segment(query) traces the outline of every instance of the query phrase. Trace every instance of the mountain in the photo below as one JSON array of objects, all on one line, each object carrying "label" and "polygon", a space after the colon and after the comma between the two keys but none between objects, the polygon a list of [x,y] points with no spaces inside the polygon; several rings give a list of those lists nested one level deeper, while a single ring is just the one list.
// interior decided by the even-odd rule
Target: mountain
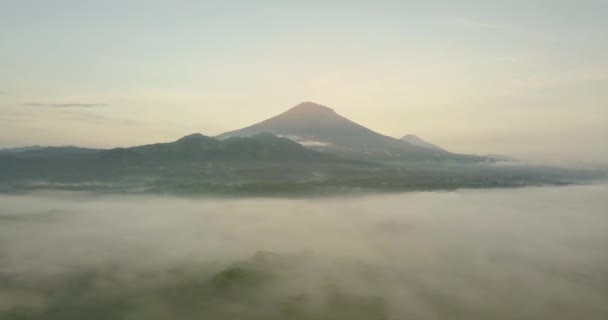
[{"label": "mountain", "polygon": [[69,154],[94,153],[100,151],[101,149],[84,148],[80,147],[72,146],[32,146],[20,147],[12,148],[0,149],[0,154],[18,154],[21,156],[31,156],[50,155],[54,155],[61,156]]},{"label": "mountain", "polygon": [[38,149],[27,150],[21,152],[13,153],[21,157],[63,157],[73,155],[77,155],[94,154],[101,151],[102,149],[85,148],[81,147],[71,146],[62,146],[58,147],[52,146],[54,147],[45,147]]},{"label": "mountain", "polygon": [[43,146],[35,145],[32,146],[17,147],[11,148],[2,148],[0,149],[0,153],[15,153],[33,150],[37,150],[45,148]]},{"label": "mountain", "polygon": [[445,150],[439,147],[424,140],[417,136],[412,134],[409,134],[402,137],[401,140],[420,147],[436,150],[441,151],[445,151]]},{"label": "mountain", "polygon": [[151,144],[126,148],[80,152],[69,150],[60,155],[58,148],[49,153],[28,154],[24,153],[0,153],[0,192],[17,192],[42,189],[81,190],[100,192],[170,193],[187,194],[293,194],[300,195],[324,193],[328,190],[344,190],[349,180],[378,179],[378,170],[386,170],[382,165],[342,158],[309,149],[287,138],[277,136],[271,133],[262,133],[249,137],[233,137],[220,140],[200,134],[192,134],[172,142]]},{"label": "mountain", "polygon": [[26,167],[30,164],[35,164],[40,167],[57,168],[65,165],[74,172],[84,167],[90,168],[117,168],[126,164],[141,166],[152,165],[182,165],[186,163],[207,163],[211,162],[234,163],[253,163],[260,162],[265,163],[330,162],[345,162],[345,160],[309,149],[289,139],[266,132],[247,137],[232,137],[224,140],[220,140],[197,133],[183,137],[173,142],[144,145],[126,148],[102,149],[91,149],[75,147],[46,147],[29,151],[0,153],[0,171],[8,171],[1,169]]},{"label": "mountain", "polygon": [[[410,162],[406,161],[376,162],[349,159],[309,149],[285,137],[279,137],[272,133],[264,132],[247,137],[232,136],[221,140],[199,134],[188,135],[172,142],[106,150],[89,149],[74,147],[54,147],[18,152],[0,153],[0,193],[24,192],[43,189],[122,193],[245,195],[281,195],[298,196],[348,194],[352,192],[425,190],[463,188],[510,187],[529,185],[562,184],[579,179],[596,179],[606,176],[593,172],[566,171],[548,168],[532,168],[520,166],[490,166],[473,162],[453,164],[440,161]],[[411,158],[413,154],[427,160],[433,155],[438,159],[452,159],[460,155],[417,147],[395,139],[389,139],[332,114],[323,121],[337,121],[341,128],[368,142],[375,139],[385,148],[391,148]],[[353,141],[337,133],[328,137],[333,139],[324,143],[348,142],[357,147]],[[297,110],[309,116],[310,109]],[[320,113],[327,113],[327,109],[320,109]],[[429,150],[425,154],[418,150]],[[312,134],[306,137],[318,138]]]},{"label": "mountain", "polygon": [[123,152],[131,152],[135,155],[146,157],[148,161],[154,160],[159,161],[165,160],[180,161],[291,161],[325,160],[330,158],[326,155],[313,151],[289,139],[280,137],[268,132],[264,132],[248,137],[236,137],[220,140],[207,136],[198,133],[186,136],[174,142],[139,146],[126,149]]},{"label": "mountain", "polygon": [[[294,176],[302,166],[310,169],[298,177],[309,176],[314,172],[311,168],[318,165],[326,168],[330,166],[366,166],[364,164],[313,151],[287,138],[278,137],[271,133],[262,133],[249,137],[236,137],[220,140],[196,133],[171,142],[105,150],[88,149],[73,147],[57,147],[14,153],[0,153],[0,180],[21,180],[25,179],[75,181],[121,179],[130,176],[159,176],[174,177],[180,175],[189,179],[205,172],[203,180],[213,176],[216,181],[218,176],[226,177],[226,173],[238,169],[241,173],[250,169],[267,168],[281,166],[289,169],[280,169]],[[260,178],[276,176],[272,169],[263,173],[250,174]],[[236,175],[233,176],[241,180],[246,174]]]},{"label": "mountain", "polygon": [[230,137],[247,137],[263,132],[271,132],[279,136],[286,137],[314,150],[326,152],[344,157],[371,160],[442,160],[453,159],[483,161],[481,157],[459,155],[440,150],[431,149],[419,146],[378,133],[352,121],[336,113],[333,109],[311,102],[304,102],[276,116],[251,126],[217,135],[217,139],[226,139]]}]

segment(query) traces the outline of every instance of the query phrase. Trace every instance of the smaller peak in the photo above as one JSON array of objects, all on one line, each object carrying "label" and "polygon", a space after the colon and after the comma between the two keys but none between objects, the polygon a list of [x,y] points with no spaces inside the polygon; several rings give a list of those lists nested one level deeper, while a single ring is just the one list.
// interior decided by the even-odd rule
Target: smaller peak
[{"label": "smaller peak", "polygon": [[413,134],[407,134],[401,138],[402,140],[410,138],[419,139],[420,139],[417,135]]},{"label": "smaller peak", "polygon": [[320,112],[331,113],[335,113],[333,109],[327,107],[313,102],[307,101],[305,101],[295,106],[288,111],[289,112]]},{"label": "smaller peak", "polygon": [[206,136],[200,133],[192,133],[194,134],[187,135],[177,140],[178,142],[195,141],[202,140],[209,137]]}]

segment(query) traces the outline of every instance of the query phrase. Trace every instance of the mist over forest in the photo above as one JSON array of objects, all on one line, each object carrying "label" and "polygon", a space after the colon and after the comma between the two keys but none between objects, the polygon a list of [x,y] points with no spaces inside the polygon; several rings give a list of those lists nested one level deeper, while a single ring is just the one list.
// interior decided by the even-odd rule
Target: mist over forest
[{"label": "mist over forest", "polygon": [[602,185],[409,193],[314,199],[225,199],[102,195],[79,192],[39,192],[22,195],[0,195],[0,319],[404,319],[607,319],[608,311],[608,254],[604,248],[608,240],[608,186]]}]

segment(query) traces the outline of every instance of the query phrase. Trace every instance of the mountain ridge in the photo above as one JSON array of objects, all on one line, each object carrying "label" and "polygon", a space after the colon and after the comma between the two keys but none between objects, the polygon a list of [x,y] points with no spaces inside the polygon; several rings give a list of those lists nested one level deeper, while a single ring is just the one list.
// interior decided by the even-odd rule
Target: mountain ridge
[{"label": "mountain ridge", "polygon": [[413,145],[415,145],[426,148],[435,150],[446,151],[446,150],[436,145],[424,140],[416,135],[412,134],[408,134],[404,136],[399,140],[405,141]]},{"label": "mountain ridge", "polygon": [[381,134],[340,115],[330,108],[313,102],[303,102],[278,115],[246,127],[226,132],[216,136],[219,140],[234,136],[246,137],[262,132],[271,132],[277,135],[289,138],[314,150],[325,152],[344,157],[368,160],[402,160],[415,161],[438,160],[452,160],[485,161],[482,157],[454,154],[441,149],[432,149],[419,146]]},{"label": "mountain ridge", "polygon": [[598,178],[596,171],[588,173],[547,168],[534,168],[515,166],[490,166],[471,162],[455,165],[439,161],[403,162],[379,162],[348,159],[331,154],[311,150],[286,137],[279,137],[272,133],[264,132],[248,137],[231,137],[221,140],[198,133],[187,135],[174,141],[123,148],[97,150],[74,148],[49,147],[32,152],[0,153],[0,191],[9,193],[51,189],[58,190],[129,193],[225,195],[259,195],[320,196],[377,191],[396,192],[418,190],[492,187],[512,187],[545,184],[566,184],[575,179]]}]

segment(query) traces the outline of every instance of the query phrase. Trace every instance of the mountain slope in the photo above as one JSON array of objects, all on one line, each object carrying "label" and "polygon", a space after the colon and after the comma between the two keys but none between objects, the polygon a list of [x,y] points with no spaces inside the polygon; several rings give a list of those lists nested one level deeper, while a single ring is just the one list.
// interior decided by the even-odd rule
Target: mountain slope
[{"label": "mountain slope", "polygon": [[[100,180],[123,178],[129,176],[164,176],[181,175],[188,177],[203,173],[216,178],[236,169],[243,170],[281,166],[292,168],[285,171],[293,177],[303,166],[310,169],[299,176],[309,176],[314,166],[331,167],[368,166],[311,150],[289,139],[278,137],[270,133],[262,133],[249,137],[235,137],[223,140],[219,140],[200,134],[193,134],[172,142],[106,150],[96,150],[77,148],[52,148],[48,150],[43,149],[30,152],[0,154],[0,180],[30,179],[67,181]],[[274,172],[259,173],[256,179],[276,175]]]},{"label": "mountain slope", "polygon": [[413,134],[408,134],[401,138],[401,140],[417,146],[435,150],[444,151],[446,151],[445,150],[436,145],[430,143]]},{"label": "mountain slope", "polygon": [[[73,147],[0,154],[0,192],[24,192],[43,189],[125,193],[247,195],[295,195],[299,196],[341,194],[369,191],[397,191],[488,187],[508,187],[545,184],[563,184],[576,179],[596,179],[603,176],[596,172],[579,172],[547,168],[534,168],[518,166],[494,166],[460,163],[456,165],[433,161],[414,162],[398,161],[380,164],[346,159],[337,156],[308,149],[287,138],[278,137],[270,133],[262,133],[249,137],[233,137],[219,140],[199,134],[190,135],[173,142],[107,150],[93,150]],[[437,154],[446,155],[441,160],[454,155],[445,152]],[[361,130],[355,125],[352,130]]]},{"label": "mountain slope", "polygon": [[245,128],[224,133],[217,136],[218,140],[236,136],[245,137],[264,132],[271,132],[277,135],[287,137],[303,145],[313,149],[347,157],[371,160],[437,160],[456,159],[481,160],[481,157],[463,156],[450,153],[443,150],[436,150],[418,146],[413,144],[380,134],[337,114],[333,109],[311,102],[304,102],[279,115]]},{"label": "mountain slope", "polygon": [[261,133],[248,137],[234,137],[224,140],[220,140],[200,134],[194,134],[186,136],[174,142],[154,144],[134,147],[126,149],[151,160],[194,161],[252,161],[256,160],[271,161],[295,161],[318,160],[327,160],[328,156],[306,148],[290,139],[278,137],[271,133]]},{"label": "mountain slope", "polygon": [[0,154],[3,153],[15,153],[34,150],[39,150],[45,148],[45,147],[37,145],[33,145],[31,146],[18,147],[8,148],[0,148]]},{"label": "mountain slope", "polygon": [[102,149],[85,148],[73,146],[50,146],[46,147],[38,146],[31,146],[27,147],[4,149],[0,149],[0,155],[12,154],[21,157],[30,157],[53,156],[59,156],[59,157],[71,155],[82,154],[92,154],[101,151]]}]

